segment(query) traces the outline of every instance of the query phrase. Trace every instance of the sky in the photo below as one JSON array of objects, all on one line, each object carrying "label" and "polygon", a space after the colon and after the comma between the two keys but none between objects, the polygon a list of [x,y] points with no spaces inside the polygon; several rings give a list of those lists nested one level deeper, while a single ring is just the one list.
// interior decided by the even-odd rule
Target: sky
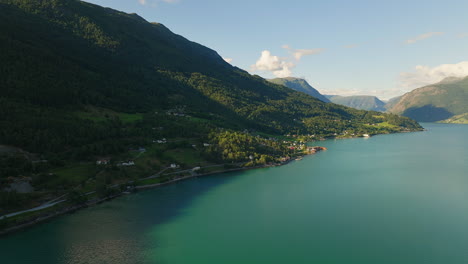
[{"label": "sky", "polygon": [[302,77],[323,94],[358,95],[375,95],[382,99],[389,99],[422,86],[438,82],[447,77],[453,76],[458,77],[468,76],[468,1],[450,0],[443,1],[421,0],[329,0],[325,1],[307,0],[270,1],[261,0],[85,0],[88,2],[130,13],[137,13],[148,21],[162,23],[175,33],[215,50],[227,61],[233,65],[265,78],[286,77]]}]

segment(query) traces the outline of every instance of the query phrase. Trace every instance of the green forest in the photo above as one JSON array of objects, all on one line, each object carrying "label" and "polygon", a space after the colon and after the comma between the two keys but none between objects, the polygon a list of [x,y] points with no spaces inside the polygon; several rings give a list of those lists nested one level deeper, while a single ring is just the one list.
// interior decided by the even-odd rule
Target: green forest
[{"label": "green forest", "polygon": [[[127,14],[76,0],[0,0],[0,114],[0,146],[11,146],[14,150],[0,152],[0,215],[22,208],[27,208],[63,194],[74,194],[95,190],[104,195],[108,185],[124,183],[151,175],[177,162],[181,171],[205,166],[204,172],[220,170],[231,166],[249,166],[279,162],[281,157],[298,154],[289,147],[300,139],[310,141],[332,137],[349,137],[370,134],[390,133],[422,130],[421,126],[411,119],[396,115],[358,110],[330,103],[325,103],[313,97],[273,83],[226,63],[215,51],[173,33],[162,24],[148,22],[135,14]],[[35,191],[27,194],[14,193],[8,189],[11,183],[28,178]],[[155,179],[151,184],[185,174],[171,168],[171,175]],[[110,157],[110,163],[102,167],[95,162],[103,157]],[[126,167],[118,165],[127,160],[135,161],[136,166]]]}]

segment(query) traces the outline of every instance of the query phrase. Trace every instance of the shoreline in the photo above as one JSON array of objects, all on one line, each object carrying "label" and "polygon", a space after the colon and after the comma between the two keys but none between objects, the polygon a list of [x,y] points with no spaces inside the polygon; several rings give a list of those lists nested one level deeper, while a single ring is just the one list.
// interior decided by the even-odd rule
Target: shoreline
[{"label": "shoreline", "polygon": [[[36,224],[43,223],[54,218],[68,213],[72,213],[78,210],[99,204],[116,198],[124,195],[133,194],[126,191],[122,191],[116,194],[99,199],[88,201],[80,205],[74,205],[51,212],[48,212],[31,217],[31,219],[5,229],[0,231],[0,238],[23,230],[36,225]],[[215,172],[196,174],[176,178],[166,182],[136,186],[135,185],[134,190],[146,190],[172,184],[193,178],[233,172],[250,170],[264,168],[283,166],[288,164],[293,161],[296,161],[295,157],[300,157],[312,155],[327,149],[322,147],[318,147],[318,151],[306,153],[292,157],[288,160],[278,163],[261,165],[257,166],[233,168]],[[355,136],[353,137],[338,138],[336,137],[327,139],[325,140],[336,139],[363,138],[359,136]],[[418,131],[401,131],[396,133],[420,132],[425,131],[425,129]],[[386,135],[384,134],[377,134],[371,136],[382,135]]]},{"label": "shoreline", "polygon": [[[51,212],[40,214],[31,218],[31,219],[0,231],[0,237],[4,237],[34,226],[38,224],[43,223],[65,214],[72,213],[81,209],[87,208],[125,195],[133,194],[134,192],[130,193],[125,191],[104,198],[88,201],[84,204],[74,205]],[[169,181],[160,183],[143,185],[134,187],[135,190],[145,190],[154,189],[163,186],[172,184],[193,178],[209,176],[219,174],[265,168],[275,167],[287,165],[295,159],[291,159],[281,163],[248,167],[243,167],[227,169],[221,171],[184,176],[182,177],[173,179]],[[312,155],[317,153],[310,153],[308,154],[303,154],[302,156]]]}]

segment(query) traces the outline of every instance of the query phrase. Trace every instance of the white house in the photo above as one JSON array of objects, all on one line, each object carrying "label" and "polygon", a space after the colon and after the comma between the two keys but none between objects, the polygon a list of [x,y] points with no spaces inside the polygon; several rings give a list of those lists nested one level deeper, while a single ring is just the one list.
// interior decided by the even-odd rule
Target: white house
[{"label": "white house", "polygon": [[135,165],[134,161],[126,161],[128,162],[123,162],[119,165],[126,166],[134,166]]},{"label": "white house", "polygon": [[102,159],[98,159],[96,162],[96,165],[106,165],[110,163],[110,158],[100,158]]}]

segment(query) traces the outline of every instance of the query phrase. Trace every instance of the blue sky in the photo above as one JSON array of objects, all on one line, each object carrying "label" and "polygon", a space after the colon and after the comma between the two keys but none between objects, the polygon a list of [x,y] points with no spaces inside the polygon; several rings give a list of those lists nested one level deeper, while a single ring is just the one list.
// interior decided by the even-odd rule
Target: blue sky
[{"label": "blue sky", "polygon": [[363,94],[377,95],[384,100],[427,84],[437,82],[448,76],[468,76],[468,1],[421,1],[339,0],[317,1],[294,0],[284,1],[248,0],[227,1],[221,0],[86,0],[89,2],[130,13],[137,13],[149,21],[162,23],[174,32],[215,50],[234,65],[266,78],[290,76],[305,78],[310,84],[324,94],[340,94],[344,95]]}]

